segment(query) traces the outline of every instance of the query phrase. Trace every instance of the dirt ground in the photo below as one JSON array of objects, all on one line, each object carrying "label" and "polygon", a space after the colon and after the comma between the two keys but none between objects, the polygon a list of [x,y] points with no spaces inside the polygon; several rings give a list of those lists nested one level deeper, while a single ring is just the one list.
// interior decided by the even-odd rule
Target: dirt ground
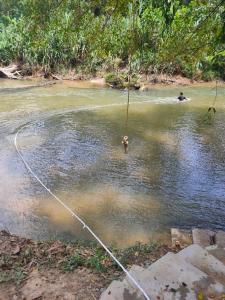
[{"label": "dirt ground", "polygon": [[[109,284],[114,279],[122,278],[124,274],[106,254],[103,249],[94,243],[84,244],[80,242],[72,243],[64,243],[60,241],[54,241],[38,242],[13,235],[5,231],[0,231],[0,300],[10,300],[57,299],[78,300],[82,299],[89,300],[99,299],[102,292]],[[174,250],[165,245],[159,245],[154,243],[144,244],[137,243],[133,246],[123,250],[111,249],[120,261],[128,268],[133,264],[137,264],[143,266],[149,265],[165,254],[169,251]]]}]

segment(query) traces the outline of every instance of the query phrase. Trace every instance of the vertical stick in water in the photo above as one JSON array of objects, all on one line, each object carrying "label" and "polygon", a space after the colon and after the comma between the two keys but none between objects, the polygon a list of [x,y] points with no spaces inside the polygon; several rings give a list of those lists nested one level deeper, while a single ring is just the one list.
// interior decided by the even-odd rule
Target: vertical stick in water
[{"label": "vertical stick in water", "polygon": [[[130,94],[130,84],[131,68],[131,59],[129,56],[129,65],[128,80],[128,92],[127,107],[126,118],[125,127],[125,131],[127,131],[128,125],[129,114],[129,110]],[[128,132],[124,133],[127,134],[127,133]]]},{"label": "vertical stick in water", "polygon": [[214,99],[213,106],[212,105],[213,109],[216,103],[218,90],[218,84],[217,86],[218,82],[216,79],[216,94]]}]

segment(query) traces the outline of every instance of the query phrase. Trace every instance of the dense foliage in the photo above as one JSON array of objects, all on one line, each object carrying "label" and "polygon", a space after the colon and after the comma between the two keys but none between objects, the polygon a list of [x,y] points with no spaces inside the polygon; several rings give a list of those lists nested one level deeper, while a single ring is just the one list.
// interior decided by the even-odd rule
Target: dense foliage
[{"label": "dense foliage", "polygon": [[47,70],[56,71],[71,68],[88,72],[95,72],[99,70],[111,71],[126,67],[130,56],[133,70],[137,72],[152,73],[164,72],[172,74],[182,74],[189,77],[197,77],[207,79],[218,77],[225,78],[225,1],[211,0],[98,0],[0,0],[0,62],[5,65],[14,61],[24,64],[43,67]]}]

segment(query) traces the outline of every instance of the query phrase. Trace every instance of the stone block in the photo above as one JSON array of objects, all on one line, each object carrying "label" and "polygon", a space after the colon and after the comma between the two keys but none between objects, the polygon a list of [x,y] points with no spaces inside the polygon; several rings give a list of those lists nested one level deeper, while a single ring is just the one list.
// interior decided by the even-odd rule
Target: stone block
[{"label": "stone block", "polygon": [[200,246],[204,247],[215,244],[215,232],[209,230],[199,229],[193,229],[192,231],[193,243],[196,244],[200,245]]},{"label": "stone block", "polygon": [[192,244],[192,236],[190,231],[181,229],[173,228],[171,228],[171,234],[172,242],[172,246],[182,248],[184,247]]},{"label": "stone block", "polygon": [[219,246],[217,247],[224,248],[225,248],[225,232],[223,231],[218,231],[216,234],[216,244]]}]

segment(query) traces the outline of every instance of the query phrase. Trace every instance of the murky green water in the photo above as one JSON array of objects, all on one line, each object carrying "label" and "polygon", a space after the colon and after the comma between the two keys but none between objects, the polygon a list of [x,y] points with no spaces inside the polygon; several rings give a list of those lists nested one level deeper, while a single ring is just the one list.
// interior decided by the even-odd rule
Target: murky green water
[{"label": "murky green water", "polygon": [[[0,226],[15,233],[38,239],[57,237],[68,239],[72,238],[91,239],[83,229],[39,184],[28,172],[16,153],[13,142],[15,133],[20,126],[32,120],[19,136],[18,143],[27,162],[45,184],[68,205],[77,212],[94,231],[107,243],[116,243],[120,246],[131,244],[138,240],[146,242],[151,238],[165,237],[169,228],[175,226],[184,228],[199,227],[217,229],[225,229],[225,88],[219,86],[218,93],[216,118],[211,125],[202,123],[203,116],[214,99],[215,90],[210,87],[183,88],[183,92],[192,100],[178,104],[176,97],[181,88],[155,88],[147,92],[132,92],[130,110],[128,131],[124,131],[126,92],[85,86],[77,87],[70,83],[58,84],[54,86],[29,90],[14,90],[18,86],[23,86],[31,83],[1,80],[0,85],[0,209]],[[129,155],[124,155],[121,143],[121,137],[125,132],[129,137]]]}]

